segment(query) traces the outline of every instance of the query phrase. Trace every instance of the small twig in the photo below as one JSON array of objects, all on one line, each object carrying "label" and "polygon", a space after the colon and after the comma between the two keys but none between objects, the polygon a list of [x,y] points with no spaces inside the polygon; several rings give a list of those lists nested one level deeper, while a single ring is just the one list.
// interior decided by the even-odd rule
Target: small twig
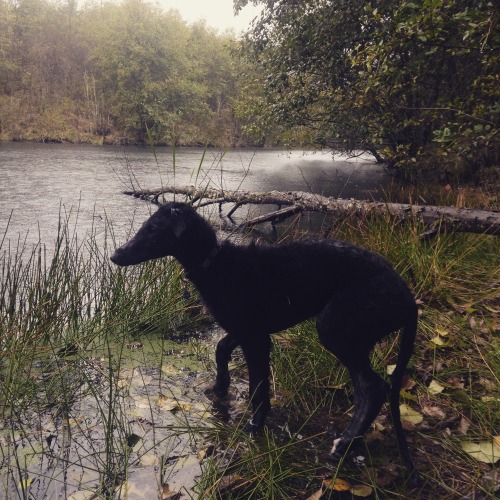
[{"label": "small twig", "polygon": [[242,229],[249,228],[262,223],[270,221],[275,222],[281,222],[294,215],[302,211],[302,207],[295,205],[289,207],[256,217],[250,220],[244,222],[238,226],[238,229]]}]

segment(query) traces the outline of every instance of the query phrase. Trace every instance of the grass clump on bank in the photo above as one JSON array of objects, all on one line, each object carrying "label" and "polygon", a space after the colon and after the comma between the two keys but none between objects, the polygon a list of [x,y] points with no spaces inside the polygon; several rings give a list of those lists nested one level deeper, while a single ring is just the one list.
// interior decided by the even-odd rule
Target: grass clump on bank
[{"label": "grass clump on bank", "polygon": [[107,250],[114,238],[110,226],[104,235],[91,234],[79,241],[68,220],[61,220],[53,248],[40,243],[32,249],[20,240],[15,245],[3,238],[0,257],[0,457],[4,473],[0,474],[0,482],[9,496],[48,498],[56,497],[63,490],[70,494],[82,479],[67,482],[67,471],[78,464],[82,471],[91,471],[91,487],[104,495],[113,490],[127,474],[128,438],[131,432],[123,397],[124,379],[122,372],[130,368],[131,349],[144,338],[155,338],[154,358],[160,367],[167,338],[178,334],[186,324],[195,324],[199,315],[199,307],[183,299],[184,286],[178,266],[171,260],[152,262],[136,268],[121,269],[111,265]]},{"label": "grass clump on bank", "polygon": [[[408,491],[386,406],[354,454],[348,454],[340,465],[327,459],[335,434],[346,426],[352,407],[350,382],[343,368],[318,342],[313,320],[274,336],[272,372],[273,409],[263,436],[249,436],[243,428],[249,418],[245,363],[236,355],[232,365],[233,382],[229,407],[210,406],[199,387],[214,376],[213,343],[196,343],[192,349],[191,367],[183,371],[175,362],[186,363],[187,346],[167,341],[184,333],[195,334],[205,319],[195,295],[189,299],[180,267],[168,258],[129,268],[117,268],[110,263],[107,250],[115,242],[112,229],[77,240],[67,219],[61,222],[53,251],[40,244],[32,249],[20,243],[14,248],[4,239],[0,251],[0,458],[3,464],[2,484],[11,496],[45,498],[85,491],[102,498],[130,496],[137,488],[166,495],[181,490],[174,482],[183,469],[191,479],[191,487],[182,491],[187,498],[346,498],[354,496],[421,498],[494,497],[498,482],[491,463],[497,459],[500,353],[498,338],[499,285],[498,238],[463,234],[440,234],[429,242],[418,239],[423,230],[419,224],[398,225],[389,220],[350,219],[334,225],[326,235],[356,243],[385,255],[412,286],[421,309],[416,349],[402,393],[406,430],[412,453],[426,483],[417,491]],[[398,349],[396,336],[377,347],[373,355],[376,369],[384,375],[395,361]]]},{"label": "grass clump on bank", "polygon": [[[425,481],[420,490],[410,490],[406,487],[404,469],[400,463],[387,404],[355,452],[346,456],[342,464],[329,461],[328,456],[335,435],[346,426],[352,408],[351,389],[345,369],[318,343],[314,322],[307,322],[274,337],[272,381],[274,397],[268,432],[254,441],[239,440],[235,444],[225,430],[219,433],[221,456],[215,455],[200,483],[203,498],[294,498],[349,498],[353,495],[380,498],[397,495],[407,498],[493,498],[499,492],[500,480],[493,464],[499,461],[500,395],[499,391],[500,347],[498,340],[500,296],[499,242],[497,238],[465,234],[441,234],[429,242],[418,238],[425,229],[417,223],[401,225],[388,220],[367,220],[351,219],[336,225],[328,236],[353,242],[385,255],[412,286],[419,304],[420,318],[416,346],[401,396],[405,427],[414,459]],[[398,342],[395,336],[378,346],[373,354],[374,364],[379,373],[387,375],[397,358]]]}]

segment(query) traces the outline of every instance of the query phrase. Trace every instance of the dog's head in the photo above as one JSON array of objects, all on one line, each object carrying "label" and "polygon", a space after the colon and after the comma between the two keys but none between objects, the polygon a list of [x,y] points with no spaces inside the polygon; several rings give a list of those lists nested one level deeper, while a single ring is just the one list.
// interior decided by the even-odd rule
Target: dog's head
[{"label": "dog's head", "polygon": [[209,225],[195,211],[191,206],[183,203],[172,202],[161,206],[150,218],[146,220],[133,238],[116,250],[111,257],[111,261],[116,264],[122,266],[134,265],[142,262],[167,256],[173,256],[179,258],[187,244],[190,244],[193,234],[203,236],[202,227]]}]

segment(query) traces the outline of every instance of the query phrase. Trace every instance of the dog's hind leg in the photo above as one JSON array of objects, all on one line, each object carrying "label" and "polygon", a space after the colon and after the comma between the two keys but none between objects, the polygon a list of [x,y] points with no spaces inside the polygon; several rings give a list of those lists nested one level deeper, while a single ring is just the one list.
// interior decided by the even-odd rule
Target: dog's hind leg
[{"label": "dog's hind leg", "polygon": [[250,426],[254,428],[259,428],[263,426],[267,414],[270,408],[269,384],[270,368],[270,363],[271,339],[267,334],[266,336],[255,338],[241,344],[242,348],[248,368],[250,397],[252,402],[253,416]]},{"label": "dog's hind leg", "polygon": [[238,340],[229,334],[228,334],[220,340],[217,345],[215,354],[217,370],[216,380],[214,385],[211,389],[216,396],[220,398],[224,398],[227,396],[230,383],[230,377],[228,365],[233,351],[239,344]]},{"label": "dog's hind leg", "polygon": [[338,305],[333,302],[318,316],[317,325],[320,342],[338,358],[341,363],[345,365],[351,377],[354,388],[354,398],[355,410],[351,422],[338,439],[335,440],[331,453],[336,457],[342,456],[355,438],[362,436],[379,413],[381,407],[388,397],[388,384],[372,370],[370,362],[370,353],[375,343],[381,337],[377,335],[371,335],[366,329],[366,319],[358,319],[349,308],[341,310]]},{"label": "dog's hind leg", "polygon": [[344,430],[339,438],[335,440],[331,452],[332,455],[338,458],[342,456],[355,438],[363,436],[379,413],[382,406],[387,398],[389,388],[387,383],[382,379],[371,369],[368,358],[365,365],[355,364],[350,364],[345,358],[340,360],[346,365],[353,382],[355,411],[348,427]]}]

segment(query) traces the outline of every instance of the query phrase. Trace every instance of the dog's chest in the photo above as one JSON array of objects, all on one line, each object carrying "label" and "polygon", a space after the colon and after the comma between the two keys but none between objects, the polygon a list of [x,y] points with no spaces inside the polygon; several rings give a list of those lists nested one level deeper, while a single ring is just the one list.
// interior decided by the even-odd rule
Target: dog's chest
[{"label": "dog's chest", "polygon": [[227,331],[234,334],[249,332],[274,333],[294,325],[315,315],[324,307],[327,294],[319,294],[325,297],[318,296],[318,289],[308,290],[296,283],[291,287],[290,277],[280,272],[278,268],[271,269],[266,266],[249,264],[248,266],[226,267],[223,273],[214,269],[212,273],[207,273],[206,279],[196,284],[207,306],[219,324]]}]

